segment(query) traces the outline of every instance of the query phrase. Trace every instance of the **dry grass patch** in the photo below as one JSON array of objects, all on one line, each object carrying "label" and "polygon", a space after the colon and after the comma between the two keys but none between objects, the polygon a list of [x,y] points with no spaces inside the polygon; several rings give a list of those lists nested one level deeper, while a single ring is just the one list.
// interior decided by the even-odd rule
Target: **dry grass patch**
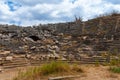
[{"label": "dry grass patch", "polygon": [[64,75],[68,75],[75,74],[83,72],[83,71],[80,66],[79,66],[75,64],[71,65],[65,62],[52,62],[50,63],[41,65],[43,66],[30,68],[26,71],[24,72],[19,71],[18,75],[19,74],[16,78],[12,79],[15,80],[38,80],[42,78],[43,77],[47,77],[52,75],[53,76],[59,76],[57,75],[61,76],[61,74]]}]

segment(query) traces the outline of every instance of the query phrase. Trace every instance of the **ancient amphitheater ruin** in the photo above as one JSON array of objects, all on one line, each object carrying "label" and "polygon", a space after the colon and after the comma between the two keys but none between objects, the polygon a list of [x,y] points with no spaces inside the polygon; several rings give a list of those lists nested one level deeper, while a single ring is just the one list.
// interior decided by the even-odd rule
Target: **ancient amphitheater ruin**
[{"label": "ancient amphitheater ruin", "polygon": [[[0,25],[0,67],[5,68],[11,68],[19,66],[21,66],[36,65],[45,62],[49,62],[50,60],[54,60],[59,61],[59,60],[71,62],[84,63],[95,63],[96,60],[100,62],[100,63],[105,62],[109,62],[112,58],[116,59],[118,58],[117,55],[120,55],[120,14],[115,14],[108,16],[95,18],[84,22],[80,20],[77,20],[73,22],[60,23],[54,24],[46,24],[42,25],[42,24],[35,26],[24,27],[12,25]],[[111,54],[116,56],[115,56],[111,58]]]}]

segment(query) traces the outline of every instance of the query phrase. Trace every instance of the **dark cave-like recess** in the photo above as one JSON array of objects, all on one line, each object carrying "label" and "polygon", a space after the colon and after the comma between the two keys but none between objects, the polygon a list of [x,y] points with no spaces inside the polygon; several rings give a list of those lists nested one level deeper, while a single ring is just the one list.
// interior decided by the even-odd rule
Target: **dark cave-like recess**
[{"label": "dark cave-like recess", "polygon": [[29,36],[29,38],[30,38],[35,41],[37,41],[41,39],[37,36]]}]

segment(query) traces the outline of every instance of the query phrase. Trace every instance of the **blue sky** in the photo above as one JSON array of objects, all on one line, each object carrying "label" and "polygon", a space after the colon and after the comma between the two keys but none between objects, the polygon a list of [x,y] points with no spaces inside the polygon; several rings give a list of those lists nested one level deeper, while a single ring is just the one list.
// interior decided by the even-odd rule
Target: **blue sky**
[{"label": "blue sky", "polygon": [[24,26],[35,25],[42,23],[42,24],[51,23],[64,22],[73,21],[75,17],[75,14],[78,17],[82,17],[84,21],[95,17],[101,14],[108,13],[114,10],[119,11],[120,13],[120,0],[0,0],[0,24],[13,24],[20,25]]}]

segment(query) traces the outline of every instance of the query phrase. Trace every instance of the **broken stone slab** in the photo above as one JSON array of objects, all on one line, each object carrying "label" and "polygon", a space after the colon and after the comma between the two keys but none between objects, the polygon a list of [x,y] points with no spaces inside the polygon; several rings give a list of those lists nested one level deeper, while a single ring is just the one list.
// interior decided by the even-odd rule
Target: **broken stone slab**
[{"label": "broken stone slab", "polygon": [[75,78],[81,77],[81,75],[71,75],[69,76],[65,76],[55,77],[51,77],[47,80],[62,80],[66,79]]},{"label": "broken stone slab", "polygon": [[56,42],[54,43],[59,44],[59,41],[57,40],[54,41]]},{"label": "broken stone slab", "polygon": [[29,49],[31,50],[35,50],[36,48],[36,46],[34,46]]},{"label": "broken stone slab", "polygon": [[13,56],[8,56],[4,59],[7,61],[12,61],[13,60]]},{"label": "broken stone slab", "polygon": [[59,59],[61,57],[57,54],[49,54],[45,57],[48,59]]},{"label": "broken stone slab", "polygon": [[59,52],[60,50],[60,48],[56,45],[50,47],[52,53],[54,50],[55,52]]},{"label": "broken stone slab", "polygon": [[0,53],[1,54],[6,55],[10,54],[10,51],[4,51]]},{"label": "broken stone slab", "polygon": [[35,41],[30,38],[26,37],[22,40],[26,42],[27,41],[33,42]]}]

